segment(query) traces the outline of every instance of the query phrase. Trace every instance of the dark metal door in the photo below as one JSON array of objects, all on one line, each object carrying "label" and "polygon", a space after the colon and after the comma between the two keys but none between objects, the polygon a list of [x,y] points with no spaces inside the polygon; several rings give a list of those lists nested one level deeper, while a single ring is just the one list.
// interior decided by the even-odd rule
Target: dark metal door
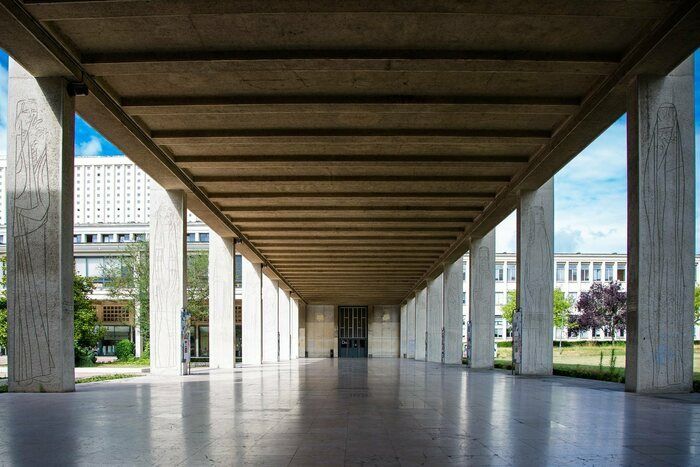
[{"label": "dark metal door", "polygon": [[368,322],[367,323],[368,306],[340,306],[338,310],[339,322],[339,357],[344,358],[366,358],[367,354]]}]

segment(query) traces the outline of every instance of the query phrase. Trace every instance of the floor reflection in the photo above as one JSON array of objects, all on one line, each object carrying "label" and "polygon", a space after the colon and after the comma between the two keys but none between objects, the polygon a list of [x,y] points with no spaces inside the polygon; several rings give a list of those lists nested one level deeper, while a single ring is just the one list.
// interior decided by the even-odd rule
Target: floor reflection
[{"label": "floor reflection", "polygon": [[462,367],[394,359],[304,359],[292,362],[226,371],[202,371],[187,377],[147,377],[80,386],[74,394],[0,394],[0,462],[13,465],[74,464],[163,464],[214,465],[218,464],[329,465],[371,464],[376,465],[444,464],[527,465],[557,464],[626,465],[646,464],[687,465],[700,463],[700,408],[698,396],[652,397],[623,393],[621,385],[563,378],[518,378],[501,371],[470,371]]}]

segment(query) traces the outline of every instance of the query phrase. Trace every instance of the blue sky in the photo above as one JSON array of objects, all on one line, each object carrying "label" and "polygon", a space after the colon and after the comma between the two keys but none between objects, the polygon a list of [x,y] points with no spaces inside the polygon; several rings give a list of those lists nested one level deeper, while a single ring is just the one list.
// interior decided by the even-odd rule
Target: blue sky
[{"label": "blue sky", "polygon": [[[626,253],[626,120],[623,116],[585,149],[555,176],[555,252],[610,253]],[[93,129],[81,117],[76,116],[76,155],[105,156],[122,154],[117,148]],[[6,131],[7,121],[7,55],[0,49],[0,154],[5,154],[7,150]],[[496,234],[497,251],[515,252],[515,215],[511,214],[497,227]],[[700,145],[696,143],[700,138],[700,52],[695,52],[696,170],[697,187],[700,186]],[[696,250],[700,252],[700,230],[696,222]],[[696,201],[696,220],[700,210]],[[696,200],[700,191],[696,189]]]}]

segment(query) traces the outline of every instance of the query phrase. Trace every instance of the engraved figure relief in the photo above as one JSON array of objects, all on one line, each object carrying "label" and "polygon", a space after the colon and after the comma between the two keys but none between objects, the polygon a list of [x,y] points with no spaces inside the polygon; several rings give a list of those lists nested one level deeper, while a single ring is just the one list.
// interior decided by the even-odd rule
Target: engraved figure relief
[{"label": "engraved figure relief", "polygon": [[[542,326],[551,326],[551,319],[547,319],[546,311],[551,303],[551,298],[548,285],[551,286],[548,272],[551,268],[552,253],[551,248],[550,235],[547,231],[543,206],[534,206],[527,208],[525,215],[527,222],[526,232],[527,240],[523,267],[524,271],[525,299],[523,303],[523,319],[522,342],[537,342],[537,337],[542,331]],[[522,350],[530,362],[534,362],[538,365],[545,357],[536,346],[528,346]]]},{"label": "engraved figure relief", "polygon": [[[179,341],[180,335],[175,328],[178,321],[181,305],[179,301],[181,296],[178,284],[181,280],[179,268],[177,263],[178,253],[178,242],[167,239],[154,239],[154,249],[152,262],[155,273],[154,277],[161,282],[158,293],[153,295],[154,301],[151,313],[155,314],[154,318],[156,329],[156,334],[168,345],[158,345],[154,357],[154,366],[161,368],[177,367],[179,362]],[[179,219],[177,215],[169,210],[161,208],[157,210],[153,220],[155,224],[154,232],[161,236],[169,237],[170,233],[175,234],[178,230]]]},{"label": "engraved figure relief", "polygon": [[15,149],[14,194],[11,204],[11,214],[14,225],[12,234],[14,245],[12,253],[16,279],[12,285],[15,318],[13,331],[16,341],[15,350],[11,355],[14,370],[13,377],[16,382],[23,385],[47,381],[55,368],[50,344],[48,315],[50,298],[47,293],[47,273],[46,228],[50,206],[50,193],[48,165],[48,150],[49,132],[39,115],[36,100],[25,99],[17,102],[15,123],[13,136]]},{"label": "engraved figure relief", "polygon": [[477,270],[474,278],[475,282],[474,301],[473,307],[488,307],[490,300],[490,295],[487,289],[487,285],[493,272],[490,267],[489,255],[489,251],[487,247],[483,246],[478,248],[477,257]]},{"label": "engraved figure relief", "polygon": [[651,273],[646,275],[647,284],[640,284],[640,289],[652,315],[646,318],[648,342],[652,357],[654,387],[670,387],[683,382],[683,340],[674,336],[683,304],[686,288],[692,285],[687,283],[683,269],[683,246],[686,240],[683,227],[687,221],[685,217],[685,184],[686,170],[677,111],[674,105],[666,103],[659,106],[648,142],[648,149],[641,167],[641,206],[647,221],[649,247],[643,254],[647,256]]}]

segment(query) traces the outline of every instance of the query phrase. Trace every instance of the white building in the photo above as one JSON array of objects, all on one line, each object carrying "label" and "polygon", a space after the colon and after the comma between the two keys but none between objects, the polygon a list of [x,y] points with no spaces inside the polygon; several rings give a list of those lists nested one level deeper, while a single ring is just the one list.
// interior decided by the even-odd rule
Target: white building
[{"label": "white building", "polygon": [[[575,303],[581,293],[589,290],[593,282],[606,282],[617,281],[621,283],[623,291],[626,287],[627,277],[627,265],[626,254],[559,253],[554,255],[554,287],[563,291]],[[508,291],[516,291],[516,253],[504,253],[496,254],[495,265],[495,279],[496,283],[495,302],[495,336],[496,340],[510,339],[509,327],[502,315],[501,307],[506,303]],[[467,333],[466,324],[468,320],[469,306],[468,300],[469,294],[469,255],[465,255],[463,264],[464,276],[464,292],[463,296],[465,323],[463,332],[465,343]],[[554,333],[555,339],[589,339],[606,338],[602,330],[598,330],[594,336],[590,330],[580,333],[568,335],[567,330],[555,329]],[[699,271],[700,255],[696,255],[696,284],[698,284]],[[696,339],[700,339],[700,327],[696,325],[695,332]],[[624,338],[624,334],[617,337]]]},{"label": "white building", "polygon": [[[78,273],[97,278],[94,297],[100,307],[118,316],[118,304],[112,304],[99,279],[102,266],[109,258],[119,254],[123,243],[145,239],[149,228],[150,208],[149,202],[151,178],[125,156],[106,157],[77,157],[75,164],[75,202],[74,207],[75,223],[74,234],[76,269]],[[570,298],[575,301],[582,292],[588,290],[594,281],[620,281],[625,287],[627,278],[626,255],[617,253],[605,254],[574,253],[570,254],[555,254],[555,288],[559,288]],[[497,340],[510,339],[508,325],[501,315],[501,306],[506,304],[507,292],[516,289],[516,253],[502,253],[496,255],[495,336]],[[195,216],[188,212],[188,241],[190,250],[207,249],[209,228]],[[0,252],[4,251],[6,218],[5,180],[6,162],[5,156],[0,156],[0,189],[4,195],[0,197]],[[468,319],[469,255],[465,255],[463,264],[464,342],[467,334],[466,325]],[[555,330],[555,337],[580,339],[605,338],[601,329],[593,336],[590,331],[568,337],[566,330]],[[125,336],[134,330],[111,323],[119,336]],[[241,300],[241,290],[239,285],[236,289],[236,299]],[[700,338],[700,327],[696,327],[696,338]],[[240,257],[237,257],[237,270],[240,270]],[[696,256],[696,272],[700,259]],[[108,317],[103,310],[102,319]],[[199,329],[195,334],[199,340]]]}]

